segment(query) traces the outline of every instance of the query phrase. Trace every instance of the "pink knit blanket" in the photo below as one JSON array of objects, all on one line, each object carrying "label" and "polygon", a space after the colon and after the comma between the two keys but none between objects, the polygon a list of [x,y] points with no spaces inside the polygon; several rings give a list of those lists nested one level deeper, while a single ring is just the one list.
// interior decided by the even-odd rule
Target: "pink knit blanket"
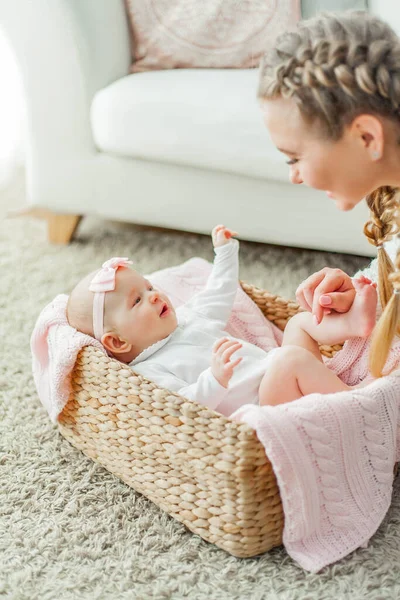
[{"label": "pink knit blanket", "polygon": [[400,401],[400,374],[393,374],[381,380],[376,380],[363,389],[326,395],[313,394],[291,403],[274,407],[247,405],[240,408],[231,418],[248,423],[257,433],[273,466],[279,486],[285,517],[283,541],[288,554],[305,569],[314,572],[340,559],[361,546],[365,546],[384,518],[391,501],[394,463],[400,459],[399,405]]}]

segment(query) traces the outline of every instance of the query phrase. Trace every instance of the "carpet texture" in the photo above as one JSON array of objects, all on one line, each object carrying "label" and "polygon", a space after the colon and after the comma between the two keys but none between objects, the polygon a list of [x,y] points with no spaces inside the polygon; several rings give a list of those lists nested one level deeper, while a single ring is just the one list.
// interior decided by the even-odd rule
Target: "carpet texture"
[{"label": "carpet texture", "polygon": [[[317,575],[307,574],[288,557],[282,547],[254,559],[236,559],[192,534],[146,499],[84,456],[61,437],[44,412],[36,394],[31,373],[29,339],[38,311],[58,293],[69,292],[79,278],[113,255],[130,256],[140,271],[147,272],[177,264],[193,256],[200,256],[212,261],[213,253],[209,236],[154,230],[90,218],[84,220],[73,243],[65,248],[47,245],[44,222],[28,218],[0,220],[0,254],[1,268],[0,329],[3,342],[0,367],[0,597],[16,600],[111,599],[253,599],[387,599],[400,597],[400,486],[397,478],[392,507],[367,549],[360,550]],[[364,258],[241,242],[241,278],[287,297],[293,297],[296,285],[308,275],[326,265],[340,267],[352,274],[369,263]],[[23,203],[23,185],[18,181],[0,196],[0,214]]]}]

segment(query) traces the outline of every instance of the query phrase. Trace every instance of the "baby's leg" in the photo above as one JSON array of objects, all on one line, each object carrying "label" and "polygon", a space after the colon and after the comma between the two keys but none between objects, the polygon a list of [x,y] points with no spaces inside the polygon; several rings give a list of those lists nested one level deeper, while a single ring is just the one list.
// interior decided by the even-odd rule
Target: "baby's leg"
[{"label": "baby's leg", "polygon": [[331,371],[322,363],[320,359],[311,352],[298,346],[285,346],[276,351],[261,382],[259,390],[259,405],[277,405],[295,400],[305,395],[316,392],[321,393],[333,393],[347,390],[352,388],[345,384]]},{"label": "baby's leg", "polygon": [[343,314],[335,313],[324,316],[323,320],[319,325],[315,323],[312,314],[308,312],[299,313],[288,322],[284,332],[282,347],[271,360],[269,367],[262,380],[259,390],[259,399],[260,405],[266,404],[273,405],[289,402],[311,393],[333,393],[352,389],[345,384],[332,372],[323,363],[318,344],[339,344],[351,337],[366,337],[371,333],[375,324],[376,314],[377,295],[375,287],[362,278],[354,281],[356,295],[353,304],[348,312]]},{"label": "baby's leg", "polygon": [[307,312],[302,312],[292,317],[288,322],[285,328],[281,347],[292,346],[299,346],[299,347],[309,351],[318,361],[322,362],[322,357],[319,348],[319,343],[314,339],[309,331],[314,326],[312,313]]}]

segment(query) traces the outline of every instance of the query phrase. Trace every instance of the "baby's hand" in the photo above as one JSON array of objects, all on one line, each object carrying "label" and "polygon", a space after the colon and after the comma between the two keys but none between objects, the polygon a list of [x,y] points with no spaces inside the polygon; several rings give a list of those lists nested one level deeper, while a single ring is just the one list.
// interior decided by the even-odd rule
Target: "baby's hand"
[{"label": "baby's hand", "polygon": [[236,360],[231,362],[230,359],[233,353],[242,347],[242,344],[238,341],[229,339],[225,337],[220,339],[214,344],[211,362],[211,371],[215,378],[223,387],[227,388],[235,367],[241,362],[242,357],[237,358]]},{"label": "baby's hand", "polygon": [[218,225],[212,229],[212,236],[213,246],[216,248],[224,245],[228,243],[231,237],[238,235],[238,233],[227,228],[223,225]]}]

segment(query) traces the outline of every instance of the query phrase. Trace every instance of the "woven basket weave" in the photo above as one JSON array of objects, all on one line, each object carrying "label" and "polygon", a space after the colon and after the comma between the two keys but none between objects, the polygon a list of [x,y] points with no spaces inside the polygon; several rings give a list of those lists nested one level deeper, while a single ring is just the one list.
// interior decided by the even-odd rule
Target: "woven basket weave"
[{"label": "woven basket weave", "polygon": [[[73,445],[155,503],[195,533],[237,557],[251,557],[281,544],[284,518],[277,482],[264,448],[251,428],[243,423],[236,423],[213,411],[157,386],[134,372],[127,366],[106,356],[94,347],[85,347],[78,356],[72,376],[73,392],[59,419],[59,431]],[[299,311],[298,305],[242,282],[243,289],[256,303],[268,319],[283,330],[289,318]],[[330,357],[339,347],[321,347],[323,353]]]}]

